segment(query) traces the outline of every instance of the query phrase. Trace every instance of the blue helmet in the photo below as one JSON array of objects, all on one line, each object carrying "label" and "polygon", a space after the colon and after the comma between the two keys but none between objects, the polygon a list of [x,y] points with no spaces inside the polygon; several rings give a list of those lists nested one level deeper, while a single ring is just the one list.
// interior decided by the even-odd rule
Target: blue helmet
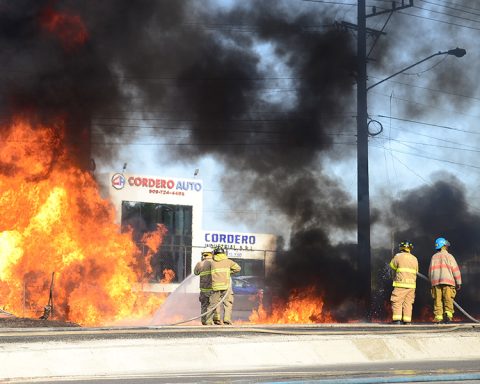
[{"label": "blue helmet", "polygon": [[450,246],[450,245],[449,241],[442,237],[435,239],[435,249],[439,250],[440,249],[444,246]]}]

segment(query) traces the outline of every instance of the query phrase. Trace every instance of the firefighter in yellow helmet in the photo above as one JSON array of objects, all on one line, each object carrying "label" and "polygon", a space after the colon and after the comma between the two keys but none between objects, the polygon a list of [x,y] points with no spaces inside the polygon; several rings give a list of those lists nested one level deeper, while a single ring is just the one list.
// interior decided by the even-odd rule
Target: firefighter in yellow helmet
[{"label": "firefighter in yellow helmet", "polygon": [[213,318],[214,314],[211,312],[207,313],[212,292],[212,272],[213,250],[210,248],[206,248],[202,250],[201,256],[201,260],[196,265],[194,269],[194,274],[200,276],[200,289],[199,300],[201,304],[201,315],[202,313],[201,321],[203,325],[214,325]]},{"label": "firefighter in yellow helmet", "polygon": [[390,262],[390,266],[393,271],[393,290],[391,295],[392,311],[392,320],[393,324],[407,324],[411,324],[412,314],[412,309],[415,297],[416,281],[417,273],[419,269],[417,258],[410,252],[413,248],[413,244],[407,241],[399,243],[399,251]]},{"label": "firefighter in yellow helmet", "polygon": [[211,309],[219,304],[224,298],[223,305],[223,321],[220,319],[214,319],[214,323],[218,325],[224,324],[227,325],[232,325],[232,315],[234,298],[230,276],[241,271],[241,267],[235,262],[227,257],[226,250],[222,247],[217,247],[214,251],[212,266],[212,289],[213,291],[210,297],[210,304],[209,309]]}]

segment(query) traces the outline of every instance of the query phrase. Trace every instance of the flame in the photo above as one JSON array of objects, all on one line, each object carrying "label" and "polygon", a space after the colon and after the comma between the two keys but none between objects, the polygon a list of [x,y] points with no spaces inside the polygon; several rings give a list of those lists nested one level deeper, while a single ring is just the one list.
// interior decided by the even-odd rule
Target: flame
[{"label": "flame", "polygon": [[[153,256],[157,253],[162,243],[163,237],[167,232],[167,228],[161,224],[157,224],[156,231],[150,232],[145,233],[142,237],[141,242],[145,249],[146,253],[145,257],[142,252],[138,254],[137,259],[137,270],[142,271],[144,275],[139,277],[141,280],[145,280],[147,278],[152,277],[153,271],[151,264],[151,260]],[[164,270],[163,272],[164,276],[164,280],[166,275],[170,276],[173,272],[173,276],[170,280],[166,276],[167,282],[171,282],[175,276],[174,271]]]},{"label": "flame", "polygon": [[[152,315],[165,299],[164,295],[153,295],[149,298],[144,292],[135,292],[132,286],[139,282],[139,276],[148,276],[148,272],[138,270],[148,265],[151,257],[157,252],[166,230],[160,225],[155,232],[143,237],[148,249],[146,259],[140,262],[142,255],[132,238],[132,230],[121,234],[119,226],[115,222],[115,210],[108,201],[101,198],[97,185],[91,174],[76,167],[69,159],[63,146],[63,123],[61,119],[49,126],[32,123],[24,118],[17,117],[8,125],[0,128],[0,210],[2,214],[0,225],[0,305],[6,310],[17,315],[38,316],[47,302],[54,271],[53,292],[54,314],[56,319],[67,320],[91,326],[114,322],[126,318],[141,318]],[[171,272],[165,271],[165,280],[171,279]]]},{"label": "flame", "polygon": [[160,283],[165,283],[163,284],[169,283],[173,281],[175,277],[175,273],[173,270],[169,269],[164,269],[163,272],[163,276],[164,276],[160,281]]},{"label": "flame", "polygon": [[324,311],[324,302],[322,298],[317,296],[315,288],[313,286],[303,290],[293,290],[289,296],[287,301],[275,298],[272,303],[272,307],[270,311],[266,310],[263,304],[263,297],[260,297],[260,303],[258,309],[253,310],[249,318],[249,323],[278,324],[283,324],[294,323],[298,324],[321,323],[326,323],[335,322],[329,311]]},{"label": "flame", "polygon": [[70,50],[85,43],[88,37],[87,30],[80,16],[57,11],[53,8],[53,4],[49,4],[43,10],[40,19],[40,23],[41,27],[50,33],[54,34],[62,43],[65,49]]}]

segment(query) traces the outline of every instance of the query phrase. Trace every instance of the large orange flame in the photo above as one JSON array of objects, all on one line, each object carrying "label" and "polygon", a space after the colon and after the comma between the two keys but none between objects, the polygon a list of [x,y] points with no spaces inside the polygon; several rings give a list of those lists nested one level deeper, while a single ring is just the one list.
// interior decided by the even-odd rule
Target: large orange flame
[{"label": "large orange flame", "polygon": [[166,297],[146,297],[144,293],[135,291],[132,287],[142,278],[148,277],[148,272],[138,270],[149,264],[149,259],[158,249],[166,229],[162,227],[144,238],[148,248],[147,259],[140,263],[139,250],[131,238],[131,232],[122,233],[115,223],[114,208],[108,201],[101,198],[97,185],[91,174],[72,165],[63,147],[63,128],[61,120],[49,126],[35,125],[25,119],[17,118],[9,126],[1,127],[0,168],[0,211],[2,215],[0,222],[0,307],[17,315],[37,316],[49,299],[51,276],[55,272],[53,296],[55,318],[69,320],[85,325],[98,325],[127,318],[140,318],[152,314]]},{"label": "large orange flame", "polygon": [[294,290],[291,293],[287,301],[277,298],[273,299],[271,310],[267,311],[264,306],[262,298],[260,298],[259,308],[253,311],[249,318],[249,323],[274,324],[285,324],[294,323],[299,324],[322,323],[330,323],[335,321],[329,312],[324,310],[324,302],[322,298],[318,296],[314,287],[310,287],[302,291]]}]

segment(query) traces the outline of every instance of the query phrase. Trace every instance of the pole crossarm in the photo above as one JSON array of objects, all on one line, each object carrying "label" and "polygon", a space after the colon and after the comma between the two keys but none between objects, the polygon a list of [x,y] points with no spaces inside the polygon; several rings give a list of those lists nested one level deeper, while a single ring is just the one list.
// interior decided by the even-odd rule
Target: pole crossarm
[{"label": "pole crossarm", "polygon": [[[341,24],[345,29],[349,29],[357,31],[358,30],[358,26],[356,24],[344,21],[342,21]],[[386,35],[386,33],[382,31],[377,30],[370,28],[366,28],[366,33],[374,36],[385,35]]]},{"label": "pole crossarm", "polygon": [[409,4],[405,5],[403,0],[402,5],[399,7],[396,6],[396,2],[394,0],[392,3],[392,9],[388,10],[384,10],[379,12],[376,11],[376,6],[372,7],[372,13],[365,16],[366,18],[380,15],[388,13],[392,13],[392,12],[408,8],[413,7],[413,0],[409,0]]},{"label": "pole crossarm", "polygon": [[393,74],[378,82],[367,87],[367,91],[380,84],[416,66],[436,56],[443,55],[454,55],[458,57],[462,57],[466,52],[465,50],[458,48],[446,51],[440,51],[429,56],[403,69]]}]

